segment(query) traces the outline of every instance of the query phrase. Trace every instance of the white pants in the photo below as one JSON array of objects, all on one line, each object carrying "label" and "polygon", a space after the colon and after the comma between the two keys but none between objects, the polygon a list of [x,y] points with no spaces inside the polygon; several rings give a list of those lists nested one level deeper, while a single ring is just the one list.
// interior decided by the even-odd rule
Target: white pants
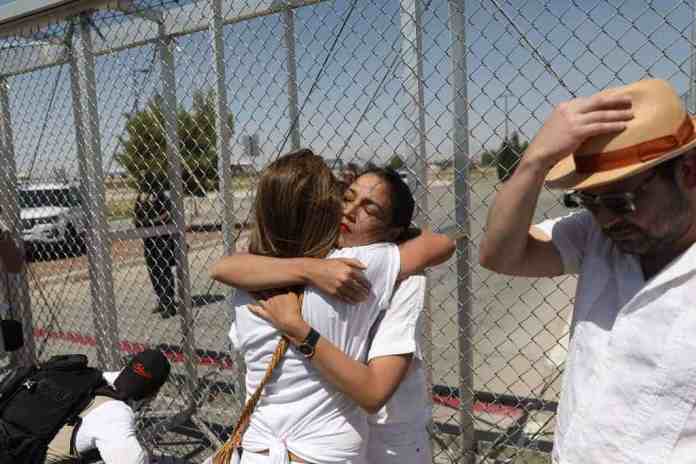
[{"label": "white pants", "polygon": [[367,464],[432,464],[432,453],[429,436],[425,426],[415,428],[410,424],[400,424],[378,425],[371,424],[367,450]]}]

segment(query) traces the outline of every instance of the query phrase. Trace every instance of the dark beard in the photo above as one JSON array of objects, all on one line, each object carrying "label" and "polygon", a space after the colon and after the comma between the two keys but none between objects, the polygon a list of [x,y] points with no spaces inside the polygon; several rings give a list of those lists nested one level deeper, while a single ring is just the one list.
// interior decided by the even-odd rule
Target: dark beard
[{"label": "dark beard", "polygon": [[[627,224],[619,224],[619,225],[604,229],[604,233],[611,239],[615,246],[625,253],[640,255],[644,255],[648,254],[660,247],[662,240],[660,237],[655,237],[650,235],[640,228]],[[631,238],[623,238],[630,233]]]},{"label": "dark beard", "polygon": [[[679,192],[675,192],[674,198],[669,202],[669,206],[665,208],[656,220],[655,224],[664,224],[659,235],[653,234],[628,222],[623,221],[608,228],[602,228],[604,232],[620,250],[626,253],[644,256],[657,255],[671,250],[676,242],[688,231],[692,220],[687,200]],[[626,239],[627,234],[630,238]]]}]

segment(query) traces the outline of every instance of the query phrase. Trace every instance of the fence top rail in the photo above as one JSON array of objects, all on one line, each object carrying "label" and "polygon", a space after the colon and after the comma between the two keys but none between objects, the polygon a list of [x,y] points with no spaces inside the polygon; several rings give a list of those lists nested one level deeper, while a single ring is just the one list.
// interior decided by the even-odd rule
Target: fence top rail
[{"label": "fence top rail", "polygon": [[[81,4],[79,9],[73,4],[58,18],[65,19],[86,11],[101,10],[116,10],[128,16],[129,21],[114,21],[104,25],[97,25],[93,40],[93,49],[95,56],[106,55],[129,49],[156,43],[160,38],[161,26],[169,37],[179,37],[207,30],[210,26],[213,12],[210,0],[197,0],[192,3],[180,6],[173,6],[159,12],[162,18],[161,25],[145,15],[137,15],[123,1],[97,0]],[[31,34],[39,27],[44,27],[51,21],[55,22],[56,16],[49,18],[41,16],[35,19],[30,17],[21,23],[5,29],[0,24],[0,60],[3,64],[3,68],[0,72],[0,78],[15,76],[50,67],[67,63],[69,59],[65,53],[65,45],[55,40],[38,40]],[[292,9],[318,4],[328,0],[256,0],[241,3],[235,0],[222,0],[222,25],[228,25],[246,21]],[[2,43],[2,39],[12,35],[29,40],[26,46],[14,46]]]}]

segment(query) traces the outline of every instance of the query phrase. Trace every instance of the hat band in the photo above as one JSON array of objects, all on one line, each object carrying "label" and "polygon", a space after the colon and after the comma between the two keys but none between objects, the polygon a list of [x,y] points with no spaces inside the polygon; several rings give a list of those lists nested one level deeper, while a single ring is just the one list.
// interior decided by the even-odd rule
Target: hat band
[{"label": "hat band", "polygon": [[658,158],[669,151],[679,148],[694,139],[694,127],[691,117],[687,114],[683,122],[675,134],[661,137],[643,142],[639,144],[611,151],[580,156],[573,155],[577,173],[589,174],[611,170],[645,162]]}]

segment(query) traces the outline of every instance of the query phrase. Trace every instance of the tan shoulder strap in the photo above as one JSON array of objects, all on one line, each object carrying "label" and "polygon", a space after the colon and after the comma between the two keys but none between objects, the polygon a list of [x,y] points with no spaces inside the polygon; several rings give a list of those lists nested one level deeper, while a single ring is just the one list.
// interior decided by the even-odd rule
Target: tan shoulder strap
[{"label": "tan shoulder strap", "polygon": [[[81,419],[77,425],[64,425],[48,445],[50,455],[63,457],[76,456],[75,444],[75,440]],[[109,401],[114,401],[113,398],[105,396],[96,396],[83,411],[79,415],[80,419],[84,418],[87,414],[101,405]]]}]

